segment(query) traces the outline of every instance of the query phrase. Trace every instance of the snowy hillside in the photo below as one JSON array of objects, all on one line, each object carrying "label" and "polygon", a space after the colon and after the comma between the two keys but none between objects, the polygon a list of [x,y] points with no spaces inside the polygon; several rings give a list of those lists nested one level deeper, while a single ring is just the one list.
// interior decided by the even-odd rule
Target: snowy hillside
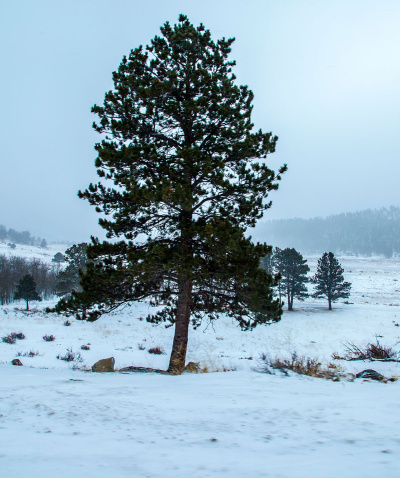
[{"label": "snowy hillside", "polygon": [[[6,477],[134,477],[337,477],[399,476],[400,431],[399,382],[384,383],[361,380],[334,382],[292,373],[270,375],[258,373],[260,353],[275,358],[289,358],[293,352],[318,359],[325,365],[333,361],[347,373],[358,373],[365,369],[373,369],[388,377],[400,376],[400,363],[333,360],[332,353],[343,355],[348,341],[361,347],[377,341],[400,352],[400,259],[341,257],[340,261],[353,288],[349,303],[337,302],[330,313],[324,301],[294,302],[295,312],[285,312],[281,322],[270,326],[260,326],[252,332],[243,332],[227,318],[190,332],[187,361],[198,362],[213,373],[166,376],[154,374],[98,374],[82,371],[101,358],[115,357],[117,369],[131,365],[167,369],[174,328],[154,327],[142,320],[148,313],[146,304],[136,304],[103,317],[95,323],[80,322],[70,317],[71,326],[64,326],[65,318],[43,312],[50,303],[32,303],[30,313],[23,311],[23,302],[0,307],[0,336],[21,332],[27,337],[12,344],[0,342],[0,465]],[[66,362],[57,358],[65,355],[68,349],[75,354],[76,361]],[[165,355],[151,355],[148,350],[156,345],[165,350]],[[314,272],[318,257],[310,257],[309,265]],[[18,357],[24,366],[19,368],[9,363]],[[45,342],[44,335],[54,335],[55,341]],[[86,344],[91,350],[81,350]]]},{"label": "snowy hillside", "polygon": [[13,256],[17,256],[27,258],[33,258],[42,260],[43,262],[50,263],[57,252],[63,253],[69,246],[62,244],[48,244],[46,248],[42,248],[30,245],[16,244],[14,249],[10,248],[7,244],[7,242],[0,242],[0,255]]}]

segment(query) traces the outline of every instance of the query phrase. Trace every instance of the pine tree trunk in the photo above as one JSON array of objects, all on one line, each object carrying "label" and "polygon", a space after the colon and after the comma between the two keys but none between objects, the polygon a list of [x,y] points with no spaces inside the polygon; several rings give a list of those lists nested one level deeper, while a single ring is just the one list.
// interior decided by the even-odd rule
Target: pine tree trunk
[{"label": "pine tree trunk", "polygon": [[28,312],[29,308],[29,303],[27,299],[26,301],[26,309]]},{"label": "pine tree trunk", "polygon": [[176,374],[181,374],[185,367],[190,316],[190,311],[192,287],[192,281],[189,279],[181,279],[179,282],[179,294],[178,298],[174,340],[168,370],[169,373]]},{"label": "pine tree trunk", "polygon": [[331,299],[332,298],[328,297],[329,310],[332,310],[332,306]]}]

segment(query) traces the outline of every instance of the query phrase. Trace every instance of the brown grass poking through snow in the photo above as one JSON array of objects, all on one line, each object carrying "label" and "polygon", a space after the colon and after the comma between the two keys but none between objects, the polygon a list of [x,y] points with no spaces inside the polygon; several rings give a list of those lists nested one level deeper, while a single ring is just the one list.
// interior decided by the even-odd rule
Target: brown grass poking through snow
[{"label": "brown grass poking through snow", "polygon": [[273,374],[276,369],[288,376],[288,371],[291,371],[301,375],[305,375],[314,377],[323,378],[335,381],[339,381],[341,377],[346,377],[341,368],[335,364],[330,363],[324,368],[317,358],[313,358],[301,356],[294,352],[292,354],[290,359],[283,359],[277,358],[273,360],[266,354],[262,354],[260,357],[261,366],[259,367],[258,371],[265,373]]}]

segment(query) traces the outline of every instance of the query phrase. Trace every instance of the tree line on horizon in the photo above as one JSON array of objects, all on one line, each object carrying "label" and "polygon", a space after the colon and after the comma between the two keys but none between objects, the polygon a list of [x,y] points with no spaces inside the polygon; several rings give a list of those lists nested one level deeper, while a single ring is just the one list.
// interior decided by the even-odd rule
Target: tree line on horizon
[{"label": "tree line on horizon", "polygon": [[377,255],[383,255],[389,257],[400,254],[400,207],[390,206],[392,207],[373,210],[369,209],[358,212],[338,214],[323,218],[302,219],[298,218],[267,221],[258,229],[262,231],[263,240],[280,247],[293,247],[308,253],[321,253],[328,250],[337,253],[366,256]]},{"label": "tree line on horizon", "polygon": [[39,237],[32,236],[29,231],[17,231],[11,228],[7,229],[5,225],[0,224],[0,241],[7,242],[8,240],[10,246],[17,244],[39,246],[37,247],[47,248],[47,241]]}]

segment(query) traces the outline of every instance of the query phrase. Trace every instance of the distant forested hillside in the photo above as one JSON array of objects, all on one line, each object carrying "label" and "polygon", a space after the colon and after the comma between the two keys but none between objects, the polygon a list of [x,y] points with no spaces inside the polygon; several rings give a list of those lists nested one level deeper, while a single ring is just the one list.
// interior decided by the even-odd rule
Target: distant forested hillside
[{"label": "distant forested hillside", "polygon": [[38,237],[31,236],[30,231],[24,231],[20,232],[13,229],[8,229],[3,225],[0,224],[0,241],[10,241],[11,243],[37,246],[46,247],[46,243],[45,239]]},{"label": "distant forested hillside", "polygon": [[377,210],[367,210],[359,212],[333,215],[326,218],[300,219],[274,220],[260,225],[257,231],[257,238],[278,247],[293,247],[304,253],[323,252],[330,251],[336,253],[347,253],[368,256],[374,254],[382,254],[389,257],[400,253],[400,208],[392,206],[388,209],[384,208]]}]

